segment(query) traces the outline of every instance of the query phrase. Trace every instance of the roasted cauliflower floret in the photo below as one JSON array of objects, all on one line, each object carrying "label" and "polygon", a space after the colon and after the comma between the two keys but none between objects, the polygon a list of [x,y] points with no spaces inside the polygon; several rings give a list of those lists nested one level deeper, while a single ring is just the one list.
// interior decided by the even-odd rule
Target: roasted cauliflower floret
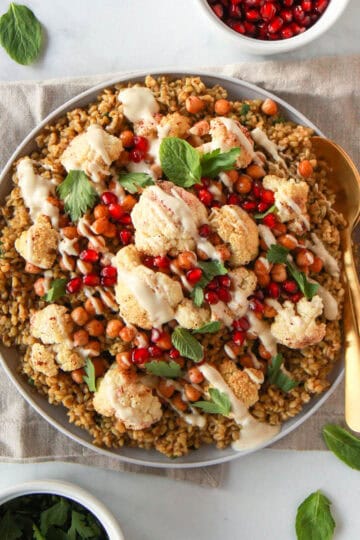
[{"label": "roasted cauliflower floret", "polygon": [[299,234],[304,233],[309,227],[309,217],[307,213],[307,203],[309,188],[308,184],[304,181],[296,182],[293,178],[287,179],[281,178],[274,175],[266,175],[263,180],[263,185],[265,188],[273,191],[275,195],[275,203],[281,223],[290,221],[289,229]]},{"label": "roasted cauliflower floret", "polygon": [[137,375],[133,372],[123,371],[115,364],[109,369],[100,383],[93,399],[93,404],[96,411],[105,416],[114,416],[124,423],[126,428],[135,430],[146,429],[156,422],[159,421],[162,415],[162,410],[160,402],[157,396],[153,395],[152,390],[143,384]]},{"label": "roasted cauliflower floret", "polygon": [[253,368],[249,368],[245,370],[240,370],[232,360],[226,359],[218,363],[217,367],[223,378],[238,399],[244,403],[247,408],[251,407],[253,405],[258,401],[259,397],[258,393],[260,386],[264,381],[264,376],[261,371]]},{"label": "roasted cauliflower floret", "polygon": [[211,314],[209,309],[205,307],[197,307],[190,299],[184,298],[178,306],[175,313],[175,318],[181,327],[188,329],[195,329],[199,328],[205,324],[210,321],[210,316]]},{"label": "roasted cauliflower floret", "polygon": [[186,138],[188,135],[190,127],[190,121],[188,117],[182,115],[177,112],[162,116],[158,130],[158,132],[161,138],[166,137],[171,137]]},{"label": "roasted cauliflower floret", "polygon": [[234,205],[225,205],[220,208],[214,208],[211,213],[210,218],[210,222],[213,228],[224,242],[228,243],[232,254],[230,261],[230,266],[238,266],[248,264],[251,260],[255,258],[258,252],[259,240],[258,229],[253,219],[243,210],[239,207]]},{"label": "roasted cauliflower floret", "polygon": [[72,140],[61,156],[61,163],[67,171],[74,170],[82,170],[95,182],[99,182],[111,173],[109,169],[112,162],[119,158],[122,150],[122,144],[119,138],[113,136],[108,133],[98,124],[91,124],[88,128],[86,132],[78,135]]},{"label": "roasted cauliflower floret", "polygon": [[66,343],[62,343],[53,347],[56,351],[56,360],[59,365],[63,371],[72,371],[80,368],[84,366],[86,362],[84,358],[79,355],[75,350],[70,348]]},{"label": "roasted cauliflower floret", "polygon": [[49,217],[44,215],[39,215],[36,219],[35,223],[27,230],[23,232],[15,242],[15,247],[18,252],[26,261],[35,265],[43,269],[48,269],[52,267],[55,261],[57,249],[59,241],[59,233],[53,228]]},{"label": "roasted cauliflower floret", "polygon": [[57,364],[55,360],[55,354],[52,349],[43,345],[39,343],[36,343],[32,345],[30,356],[30,363],[34,370],[47,376],[52,377],[57,375],[59,369]]},{"label": "roasted cauliflower floret", "polygon": [[30,330],[32,336],[41,340],[45,344],[52,344],[61,343],[68,339],[73,329],[73,322],[66,307],[55,304],[51,304],[43,309],[35,312],[30,319]]},{"label": "roasted cauliflower floret", "polygon": [[135,229],[135,244],[137,249],[149,255],[157,256],[169,253],[174,256],[185,250],[191,250],[195,249],[198,232],[198,227],[207,221],[207,212],[205,207],[194,195],[182,188],[176,186],[170,182],[162,182],[161,185],[146,187],[132,212],[132,219]]},{"label": "roasted cauliflower floret", "polygon": [[292,302],[286,301],[283,305],[282,309],[278,311],[274,321],[271,326],[271,333],[279,343],[293,349],[301,349],[319,342],[325,337],[326,325],[322,323],[317,323],[316,318],[322,314],[323,308],[323,303],[319,295],[315,295],[310,301],[303,297],[295,306]]},{"label": "roasted cauliflower floret", "polygon": [[120,315],[129,323],[147,329],[158,326],[173,319],[175,315],[176,308],[183,298],[182,289],[180,283],[161,272],[156,272],[142,265],[135,247],[132,245],[121,248],[112,262],[117,266],[118,277],[115,289],[116,299],[119,305]]}]

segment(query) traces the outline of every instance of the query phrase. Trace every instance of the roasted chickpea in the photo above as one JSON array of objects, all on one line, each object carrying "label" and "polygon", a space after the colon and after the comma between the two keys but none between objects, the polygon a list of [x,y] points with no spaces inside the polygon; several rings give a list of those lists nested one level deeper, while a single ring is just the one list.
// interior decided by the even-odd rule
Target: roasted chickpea
[{"label": "roasted chickpea", "polygon": [[125,327],[121,329],[119,333],[119,337],[125,342],[131,342],[134,338],[136,334],[136,332],[135,328],[126,326]]},{"label": "roasted chickpea", "polygon": [[274,264],[271,270],[271,276],[273,280],[274,281],[280,283],[286,280],[287,278],[287,273],[285,265],[276,263],[277,264]]},{"label": "roasted chickpea", "polygon": [[189,270],[195,266],[196,264],[196,255],[191,251],[185,251],[181,253],[180,253],[177,258],[178,267],[185,270]]},{"label": "roasted chickpea", "polygon": [[92,226],[93,231],[97,234],[104,234],[105,232],[108,228],[110,224],[109,220],[105,217],[103,217],[95,220]]},{"label": "roasted chickpea", "polygon": [[94,368],[96,377],[100,377],[105,373],[107,365],[107,363],[104,359],[100,358],[97,358],[92,361]]},{"label": "roasted chickpea", "polygon": [[263,274],[261,274],[257,275],[257,279],[259,286],[263,288],[268,286],[271,280],[270,275],[265,273]]},{"label": "roasted chickpea", "polygon": [[239,176],[239,173],[234,169],[227,171],[226,174],[232,183],[235,183],[237,180]]},{"label": "roasted chickpea", "polygon": [[225,244],[218,245],[216,249],[222,261],[226,261],[230,259],[231,257],[231,253],[229,249]]},{"label": "roasted chickpea", "polygon": [[182,412],[184,412],[186,411],[188,406],[187,405],[181,398],[180,394],[177,393],[171,400],[172,403],[174,407]]},{"label": "roasted chickpea", "polygon": [[185,106],[187,111],[191,114],[196,114],[200,112],[204,109],[205,105],[205,102],[200,98],[196,96],[190,96],[186,99]]},{"label": "roasted chickpea", "polygon": [[122,143],[125,148],[131,148],[134,144],[134,134],[132,131],[128,130],[123,130],[120,135],[120,139]]},{"label": "roasted chickpea", "polygon": [[45,285],[45,278],[40,278],[36,280],[33,285],[35,294],[41,297],[42,297],[46,294]]},{"label": "roasted chickpea", "polygon": [[167,332],[161,332],[160,337],[157,339],[156,344],[160,349],[165,350],[170,350],[172,347],[172,343],[170,334]]},{"label": "roasted chickpea", "polygon": [[186,384],[184,388],[186,397],[189,401],[194,402],[199,400],[201,396],[201,392],[196,388],[193,386],[189,384]]},{"label": "roasted chickpea", "polygon": [[84,307],[86,311],[89,315],[101,314],[104,310],[104,305],[101,299],[96,297],[91,297],[93,298],[88,298],[85,302]]},{"label": "roasted chickpea", "polygon": [[73,226],[66,226],[61,229],[62,234],[67,238],[70,239],[74,239],[78,237],[79,235],[77,229],[77,227]]},{"label": "roasted chickpea", "polygon": [[245,368],[253,368],[254,366],[253,360],[251,356],[249,355],[241,355],[238,360],[241,366]]},{"label": "roasted chickpea", "polygon": [[189,379],[191,383],[200,384],[204,381],[204,377],[200,370],[196,367],[193,367],[189,369],[188,372]]},{"label": "roasted chickpea", "polygon": [[127,370],[132,368],[131,356],[131,352],[129,351],[125,351],[118,353],[116,356],[116,361],[120,368],[125,369]]},{"label": "roasted chickpea", "polygon": [[113,319],[109,321],[108,322],[106,328],[106,336],[113,339],[119,336],[120,329],[121,330],[124,326],[124,324],[118,319]]},{"label": "roasted chickpea", "polygon": [[85,370],[82,368],[78,369],[77,369],[71,372],[71,376],[75,383],[80,384],[84,383],[83,382],[83,378],[85,374]]},{"label": "roasted chickpea", "polygon": [[261,109],[263,113],[267,115],[272,116],[276,115],[278,111],[278,107],[276,103],[272,99],[268,98],[264,100],[264,102],[262,104]]},{"label": "roasted chickpea", "polygon": [[71,315],[72,320],[79,326],[83,326],[88,322],[89,318],[89,316],[87,312],[83,307],[79,306],[72,310]]},{"label": "roasted chickpea", "polygon": [[262,179],[266,174],[264,168],[257,164],[253,163],[248,166],[245,173],[253,179],[256,180]]},{"label": "roasted chickpea", "polygon": [[103,218],[107,218],[109,214],[108,208],[106,205],[102,204],[98,204],[94,209],[94,217],[97,219]]},{"label": "roasted chickpea", "polygon": [[215,102],[214,109],[217,115],[224,116],[226,115],[230,112],[231,108],[231,104],[228,100],[224,99],[220,99]]},{"label": "roasted chickpea", "polygon": [[258,350],[260,357],[266,360],[270,360],[272,356],[270,352],[266,349],[262,343],[260,343],[258,349]]},{"label": "roasted chickpea", "polygon": [[75,347],[82,347],[86,345],[89,341],[89,336],[87,331],[83,329],[80,329],[74,333],[72,337],[73,343]]},{"label": "roasted chickpea", "polygon": [[277,222],[273,228],[272,227],[272,231],[275,237],[279,237],[285,234],[287,230],[287,228],[285,223]]},{"label": "roasted chickpea", "polygon": [[34,274],[38,274],[42,272],[41,268],[29,262],[26,262],[25,267],[25,272],[27,273]]},{"label": "roasted chickpea", "polygon": [[235,184],[235,190],[239,193],[241,194],[245,194],[250,192],[252,188],[252,178],[249,176],[244,174],[240,174],[242,175],[239,175],[238,179]]},{"label": "roasted chickpea", "polygon": [[278,243],[284,247],[290,250],[291,250],[295,249],[298,245],[298,241],[297,240],[293,235],[289,234],[285,234],[278,237]]},{"label": "roasted chickpea", "polygon": [[130,212],[133,208],[137,202],[137,200],[131,195],[126,195],[122,201],[121,204],[125,212]]},{"label": "roasted chickpea", "polygon": [[269,318],[273,318],[276,316],[277,312],[275,308],[271,306],[270,306],[265,303],[264,307],[264,311],[263,313],[264,317]]},{"label": "roasted chickpea", "polygon": [[149,346],[149,338],[145,332],[137,332],[137,333],[133,341],[135,346],[140,348]]},{"label": "roasted chickpea", "polygon": [[307,178],[311,177],[313,173],[313,168],[309,160],[302,160],[298,165],[298,172],[302,177]]},{"label": "roasted chickpea", "polygon": [[175,387],[172,383],[167,380],[160,380],[158,384],[158,389],[162,396],[163,396],[168,399],[172,397],[175,391]]},{"label": "roasted chickpea", "polygon": [[96,319],[92,319],[94,320],[89,321],[85,326],[86,331],[88,332],[90,336],[95,337],[99,337],[104,334],[105,331],[104,324],[100,321]]},{"label": "roasted chickpea", "polygon": [[296,258],[296,262],[298,266],[305,267],[311,266],[314,262],[315,257],[314,257],[313,253],[306,249],[302,249],[297,253]]},{"label": "roasted chickpea", "polygon": [[88,356],[91,357],[95,357],[99,356],[101,348],[101,345],[99,341],[93,340],[91,341],[89,341],[86,347],[86,351]]},{"label": "roasted chickpea", "polygon": [[115,224],[108,222],[108,225],[103,234],[106,238],[115,238],[117,234],[117,229]]},{"label": "roasted chickpea", "polygon": [[324,264],[322,259],[319,257],[315,256],[314,258],[314,262],[309,266],[310,271],[316,273],[320,273],[323,268]]}]

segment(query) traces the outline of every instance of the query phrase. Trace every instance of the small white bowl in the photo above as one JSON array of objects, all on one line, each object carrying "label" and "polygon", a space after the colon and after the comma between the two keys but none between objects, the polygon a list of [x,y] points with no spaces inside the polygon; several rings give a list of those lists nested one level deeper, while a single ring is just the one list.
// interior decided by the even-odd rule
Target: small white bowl
[{"label": "small white bowl", "polygon": [[349,0],[331,0],[326,10],[320,17],[316,23],[304,32],[288,39],[272,41],[267,41],[244,36],[232,29],[217,17],[206,0],[198,0],[204,12],[213,23],[230,37],[236,40],[244,52],[261,55],[267,55],[283,53],[304,46],[320,36],[325,32],[336,22],[343,12],[348,4]]},{"label": "small white bowl", "polygon": [[0,506],[7,502],[20,496],[36,494],[51,494],[63,496],[76,502],[88,509],[99,521],[105,530],[110,540],[125,540],[124,536],[116,519],[105,506],[105,505],[88,492],[74,484],[56,480],[45,480],[37,481],[35,480],[16,485],[6,489],[0,493]]}]

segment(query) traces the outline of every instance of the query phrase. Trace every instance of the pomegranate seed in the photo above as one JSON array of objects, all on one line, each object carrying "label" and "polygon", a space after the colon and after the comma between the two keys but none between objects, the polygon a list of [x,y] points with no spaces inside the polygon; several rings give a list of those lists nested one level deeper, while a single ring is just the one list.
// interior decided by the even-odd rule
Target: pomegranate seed
[{"label": "pomegranate seed", "polygon": [[275,203],[274,193],[272,190],[264,189],[263,189],[261,194],[261,198],[262,202],[265,202],[271,205]]},{"label": "pomegranate seed", "polygon": [[102,203],[106,205],[114,204],[118,202],[118,198],[114,193],[110,192],[103,192],[100,198]]},{"label": "pomegranate seed", "polygon": [[211,281],[210,281],[206,287],[206,290],[217,290],[219,286],[219,281],[218,283],[217,278],[215,278]]},{"label": "pomegranate seed", "polygon": [[161,337],[161,333],[158,329],[154,328],[153,328],[151,332],[151,336],[150,338],[152,342],[156,343]]},{"label": "pomegranate seed", "polygon": [[202,277],[203,273],[203,271],[199,268],[195,268],[190,270],[186,273],[186,278],[190,285],[194,285],[199,282]]},{"label": "pomegranate seed", "polygon": [[303,298],[303,294],[300,292],[298,292],[290,296],[290,300],[295,303],[296,303]]},{"label": "pomegranate seed", "polygon": [[171,350],[170,348],[169,355],[171,359],[176,359],[180,357],[180,353],[176,348],[172,348]]},{"label": "pomegranate seed", "polygon": [[209,226],[210,225],[205,224],[203,225],[201,225],[199,229],[199,235],[204,238],[206,238],[211,234],[211,230]]},{"label": "pomegranate seed", "polygon": [[154,266],[155,266],[161,269],[168,269],[170,266],[171,261],[170,260],[167,256],[158,256],[154,258]]},{"label": "pomegranate seed", "polygon": [[261,8],[260,12],[263,19],[266,20],[270,21],[276,14],[276,8],[274,4],[270,2],[266,2]]},{"label": "pomegranate seed", "polygon": [[151,357],[155,357],[156,358],[162,356],[163,352],[160,348],[154,345],[150,346],[149,346],[148,350]]},{"label": "pomegranate seed", "polygon": [[96,251],[91,249],[87,249],[85,250],[84,250],[80,253],[79,258],[83,261],[92,263],[96,263],[99,259],[99,253]]},{"label": "pomegranate seed", "polygon": [[228,275],[224,275],[222,276],[218,276],[217,279],[220,286],[225,288],[229,288],[231,284],[231,279]]},{"label": "pomegranate seed", "polygon": [[259,313],[263,313],[264,309],[264,305],[261,301],[256,298],[252,298],[249,303],[249,306],[251,310],[256,312]]},{"label": "pomegranate seed", "polygon": [[103,277],[116,278],[117,276],[117,270],[115,267],[108,265],[109,266],[104,266],[101,271],[101,276]]},{"label": "pomegranate seed", "polygon": [[206,206],[210,206],[213,200],[213,196],[211,192],[204,188],[203,188],[199,190],[198,195],[199,198],[202,203]]},{"label": "pomegranate seed", "polygon": [[281,30],[280,34],[283,39],[288,39],[292,37],[293,37],[294,34],[293,31],[290,26],[286,26]]},{"label": "pomegranate seed", "polygon": [[202,186],[205,187],[209,187],[210,185],[211,180],[210,179],[206,177],[202,177],[201,180]]},{"label": "pomegranate seed", "polygon": [[258,36],[260,39],[264,39],[267,37],[268,29],[268,25],[267,23],[263,21],[264,22],[259,22],[257,26],[258,30],[257,38]]},{"label": "pomegranate seed", "polygon": [[301,24],[306,27],[309,27],[310,26],[312,22],[310,16],[306,15],[302,21]]},{"label": "pomegranate seed", "polygon": [[240,331],[235,331],[232,335],[232,339],[235,344],[239,346],[243,345],[244,342],[246,338],[246,332]]},{"label": "pomegranate seed", "polygon": [[257,208],[258,212],[262,213],[266,211],[269,208],[270,204],[265,202],[260,202],[259,204],[258,202]]},{"label": "pomegranate seed", "polygon": [[263,291],[261,289],[257,289],[254,293],[253,296],[259,300],[264,300],[265,296]]},{"label": "pomegranate seed", "polygon": [[249,36],[253,36],[255,34],[256,30],[256,28],[254,24],[250,22],[246,21],[245,20],[244,25],[246,32]]},{"label": "pomegranate seed", "polygon": [[226,303],[230,302],[232,297],[231,293],[230,292],[227,288],[219,288],[217,292],[217,294],[220,300]]},{"label": "pomegranate seed", "polygon": [[228,196],[227,200],[227,204],[232,205],[238,205],[240,202],[240,197],[236,194],[232,194]]},{"label": "pomegranate seed", "polygon": [[252,192],[254,196],[256,199],[260,199],[262,194],[263,189],[262,185],[258,182],[254,182],[252,186]]},{"label": "pomegranate seed", "polygon": [[293,15],[291,10],[289,9],[283,9],[282,11],[281,9],[280,15],[283,20],[288,23],[292,22],[293,18]]},{"label": "pomegranate seed", "polygon": [[129,231],[124,229],[119,232],[119,236],[120,240],[123,245],[127,245],[131,243],[132,241],[132,233]]},{"label": "pomegranate seed", "polygon": [[255,22],[259,20],[260,18],[260,14],[258,10],[256,9],[250,9],[245,12],[246,19],[249,21],[254,22]]},{"label": "pomegranate seed", "polygon": [[212,205],[211,203],[211,208],[219,208],[223,205],[218,201],[213,201]]},{"label": "pomegranate seed", "polygon": [[328,5],[328,0],[315,0],[315,3],[314,8],[317,13],[321,14],[324,12]]},{"label": "pomegranate seed", "polygon": [[148,140],[144,137],[140,136],[135,136],[134,139],[134,145],[136,150],[142,152],[142,153],[146,153],[147,152],[149,148],[149,144]]},{"label": "pomegranate seed", "polygon": [[154,261],[154,257],[150,256],[145,256],[143,259],[143,264],[149,268],[153,269],[155,266]]},{"label": "pomegranate seed", "polygon": [[282,283],[282,287],[284,290],[285,291],[290,294],[296,293],[298,291],[298,287],[296,282],[293,280],[287,280]]},{"label": "pomegranate seed", "polygon": [[254,201],[244,201],[241,205],[243,209],[249,212],[253,211],[257,209],[257,203]]},{"label": "pomegranate seed", "polygon": [[219,299],[219,298],[216,292],[214,291],[210,291],[206,292],[204,297],[205,299],[210,305],[218,303]]},{"label": "pomegranate seed", "polygon": [[235,330],[241,330],[246,331],[250,328],[250,324],[247,318],[245,317],[240,318],[242,319],[234,320],[232,324],[232,325]]},{"label": "pomegranate seed", "polygon": [[263,224],[264,224],[271,229],[275,227],[277,223],[277,221],[276,217],[274,213],[270,213],[262,219]]},{"label": "pomegranate seed", "polygon": [[132,223],[131,215],[128,213],[126,213],[122,215],[118,220],[121,224],[126,225],[131,225]]},{"label": "pomegranate seed", "polygon": [[66,289],[68,293],[73,294],[79,292],[82,288],[83,283],[81,277],[75,277],[68,281],[67,286],[66,284]]},{"label": "pomegranate seed", "polygon": [[99,285],[100,283],[100,278],[97,274],[91,273],[86,275],[83,278],[83,284],[86,286],[94,287]]},{"label": "pomegranate seed", "polygon": [[239,5],[232,4],[229,8],[229,16],[236,19],[238,18],[241,19],[242,17],[242,13],[241,9]]},{"label": "pomegranate seed", "polygon": [[278,16],[279,17],[274,17],[270,22],[268,26],[268,30],[270,34],[274,34],[276,33],[282,28],[283,24],[283,20],[282,18]]},{"label": "pomegranate seed", "polygon": [[312,1],[310,0],[302,0],[301,5],[303,11],[308,12],[312,10]]},{"label": "pomegranate seed", "polygon": [[103,285],[105,287],[110,287],[115,285],[117,280],[117,278],[115,277],[102,277],[101,280],[101,285]]},{"label": "pomegranate seed", "polygon": [[130,151],[129,156],[130,161],[137,163],[141,162],[144,158],[145,157],[145,153],[135,149],[134,149]]},{"label": "pomegranate seed", "polygon": [[300,33],[301,33],[301,28],[297,23],[293,22],[290,26],[291,29],[294,35],[296,35]]},{"label": "pomegranate seed", "polygon": [[150,354],[149,355],[149,350],[146,348],[139,348],[137,349],[133,349],[132,352],[132,362],[135,364],[142,364],[149,360]]},{"label": "pomegranate seed", "polygon": [[271,282],[268,286],[268,292],[271,298],[278,299],[280,295],[280,288],[278,284],[274,282]]},{"label": "pomegranate seed", "polygon": [[291,7],[293,5],[294,1],[295,0],[283,0],[283,4],[287,7]]},{"label": "pomegranate seed", "polygon": [[293,8],[293,13],[294,17],[297,22],[301,23],[305,16],[305,14],[301,6],[299,5],[298,5]]},{"label": "pomegranate seed", "polygon": [[118,221],[123,215],[124,214],[124,210],[121,204],[117,203],[111,203],[108,208],[109,210],[110,217]]},{"label": "pomegranate seed", "polygon": [[240,22],[232,22],[232,20],[229,24],[230,27],[235,31],[241,34],[245,34],[246,31],[245,28],[244,24]]},{"label": "pomegranate seed", "polygon": [[216,5],[212,6],[212,9],[217,16],[221,19],[223,17],[224,13],[224,9],[222,5],[220,4],[214,4]]}]

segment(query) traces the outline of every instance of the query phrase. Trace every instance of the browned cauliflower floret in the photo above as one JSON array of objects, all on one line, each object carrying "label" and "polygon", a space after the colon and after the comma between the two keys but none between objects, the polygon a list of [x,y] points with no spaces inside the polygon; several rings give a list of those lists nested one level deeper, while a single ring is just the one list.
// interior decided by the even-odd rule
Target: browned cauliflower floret
[{"label": "browned cauliflower floret", "polygon": [[53,266],[56,256],[57,248],[59,240],[59,233],[53,228],[49,217],[44,215],[39,215],[36,219],[35,223],[27,230],[23,232],[19,238],[15,242],[15,248],[26,261],[44,269],[48,269]]},{"label": "browned cauliflower floret", "polygon": [[251,368],[244,370],[240,370],[232,360],[226,359],[220,362],[217,366],[218,369],[223,378],[238,399],[244,403],[247,408],[255,404],[259,398],[258,391],[261,385],[264,381],[263,373],[259,370]]},{"label": "browned cauliflower floret", "polygon": [[51,304],[43,309],[35,312],[32,316],[30,322],[30,330],[32,336],[41,340],[45,344],[51,344],[60,343],[68,339],[73,329],[73,322],[66,307],[55,304]]},{"label": "browned cauliflower floret", "polygon": [[57,354],[55,359],[60,366],[63,371],[72,371],[80,368],[84,366],[86,362],[84,358],[78,354],[75,350],[71,348],[65,343],[58,344],[54,348]]},{"label": "browned cauliflower floret", "polygon": [[145,87],[131,87],[120,91],[118,95],[118,99],[122,104],[123,115],[131,122],[133,123],[134,131],[137,135],[153,138],[151,137],[156,137],[159,118],[157,116],[159,109],[159,105],[150,89]]},{"label": "browned cauliflower floret", "polygon": [[297,182],[292,178],[288,179],[281,178],[274,175],[266,175],[263,180],[263,184],[265,188],[273,191],[275,195],[275,203],[281,223],[291,221],[289,225],[289,229],[299,234],[304,233],[309,227],[309,217],[307,213],[307,203],[309,187],[307,183],[303,181]]},{"label": "browned cauliflower floret", "polygon": [[234,205],[225,205],[220,208],[214,208],[211,213],[210,218],[211,225],[224,242],[228,243],[232,254],[230,261],[231,266],[238,266],[248,264],[251,260],[255,258],[258,252],[259,240],[258,229],[253,219],[243,210],[239,207]]},{"label": "browned cauliflower floret", "polygon": [[61,156],[61,163],[67,171],[74,170],[82,170],[95,182],[99,182],[111,173],[109,169],[112,162],[119,158],[122,148],[122,144],[119,138],[113,136],[108,133],[98,124],[91,124],[88,128],[86,132],[78,135],[72,140]]},{"label": "browned cauliflower floret", "polygon": [[105,416],[115,416],[124,423],[126,428],[136,430],[145,429],[161,419],[162,413],[161,404],[157,396],[153,395],[152,390],[141,382],[138,375],[133,372],[120,370],[116,364],[109,369],[100,383],[93,399],[93,404],[96,411]]},{"label": "browned cauliflower floret", "polygon": [[55,358],[55,354],[51,348],[38,343],[32,345],[30,356],[30,363],[33,368],[36,372],[42,373],[47,376],[52,377],[57,375],[59,369],[56,363]]},{"label": "browned cauliflower floret", "polygon": [[198,227],[207,221],[207,212],[205,207],[194,195],[182,188],[176,186],[170,182],[162,182],[161,185],[151,186],[145,189],[132,212],[132,219],[135,229],[135,244],[138,249],[146,254],[155,256],[169,253],[174,256],[185,250],[191,250],[195,249],[198,232]]},{"label": "browned cauliflower floret", "polygon": [[283,305],[282,309],[278,311],[274,321],[271,326],[271,332],[278,342],[292,349],[301,349],[319,342],[324,338],[326,328],[325,324],[316,322],[316,318],[321,315],[323,308],[323,302],[319,296],[315,295],[310,301],[303,297],[296,305],[296,312],[295,306],[292,302],[286,301]]},{"label": "browned cauliflower floret", "polygon": [[156,272],[141,264],[139,255],[136,250],[135,246],[131,245],[120,249],[114,260],[118,273],[118,277],[115,292],[121,316],[129,323],[147,329],[158,326],[173,319],[175,315],[176,308],[183,298],[181,285],[162,272]]},{"label": "browned cauliflower floret", "polygon": [[190,121],[188,117],[182,115],[177,112],[161,117],[160,126],[158,129],[159,134],[161,138],[166,137],[171,137],[186,138],[188,134],[190,127]]},{"label": "browned cauliflower floret", "polygon": [[175,318],[181,327],[188,329],[195,329],[199,328],[205,324],[210,321],[210,316],[211,314],[209,309],[205,307],[196,307],[190,299],[184,298],[178,306],[175,313]]}]

